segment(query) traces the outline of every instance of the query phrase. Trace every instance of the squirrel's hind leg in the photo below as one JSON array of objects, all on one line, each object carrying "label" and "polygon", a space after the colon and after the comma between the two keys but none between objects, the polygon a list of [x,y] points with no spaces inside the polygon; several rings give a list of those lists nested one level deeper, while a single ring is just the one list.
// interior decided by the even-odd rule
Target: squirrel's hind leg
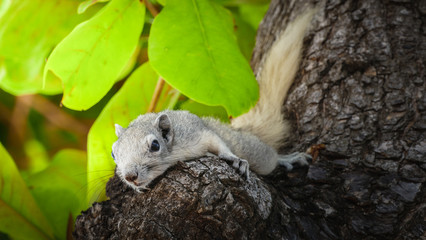
[{"label": "squirrel's hind leg", "polygon": [[308,160],[310,160],[312,159],[311,155],[310,155],[306,153],[296,152],[291,154],[285,155],[279,155],[278,162],[281,165],[286,167],[288,171],[289,170],[292,170],[295,163],[297,163],[303,166],[308,165]]}]

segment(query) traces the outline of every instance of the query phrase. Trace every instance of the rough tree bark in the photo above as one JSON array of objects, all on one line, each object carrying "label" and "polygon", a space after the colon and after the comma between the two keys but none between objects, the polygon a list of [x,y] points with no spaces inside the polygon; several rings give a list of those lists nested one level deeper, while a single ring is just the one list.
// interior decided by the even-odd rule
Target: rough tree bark
[{"label": "rough tree bark", "polygon": [[[138,194],[124,186],[116,177],[107,185],[107,193],[111,200],[95,204],[77,219],[74,235],[77,239],[97,238],[128,239],[209,239],[426,239],[425,233],[426,127],[425,61],[426,57],[426,1],[405,0],[381,1],[335,1],[325,1],[319,8],[318,16],[304,42],[305,49],[299,73],[284,106],[294,124],[295,136],[290,147],[282,151],[303,151],[313,145],[324,144],[325,148],[309,167],[290,172],[278,168],[270,177],[259,177],[253,174],[248,182],[244,180],[226,163],[215,158],[204,158],[179,164],[156,181],[152,191]],[[274,1],[260,27],[252,62],[253,71],[258,72],[265,54],[279,31],[309,3],[318,1]]]}]

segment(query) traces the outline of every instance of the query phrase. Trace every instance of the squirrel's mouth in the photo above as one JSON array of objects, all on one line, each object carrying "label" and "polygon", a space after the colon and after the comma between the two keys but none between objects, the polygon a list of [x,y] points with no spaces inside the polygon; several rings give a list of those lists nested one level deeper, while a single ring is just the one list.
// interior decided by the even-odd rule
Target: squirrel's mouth
[{"label": "squirrel's mouth", "polygon": [[126,179],[123,179],[124,182],[128,185],[134,189],[138,192],[142,192],[144,190],[151,190],[150,188],[146,186],[147,184],[146,182],[138,180],[138,179],[130,181]]},{"label": "squirrel's mouth", "polygon": [[133,176],[129,177],[129,175],[125,175],[127,176],[122,176],[122,181],[128,185],[135,188],[135,187],[139,187],[141,186],[143,182],[139,180],[138,175]]},{"label": "squirrel's mouth", "polygon": [[137,180],[138,179],[134,180],[127,180],[126,178],[125,182],[129,185],[133,186],[134,187],[140,187],[142,184],[142,182]]},{"label": "squirrel's mouth", "polygon": [[166,173],[164,171],[168,169],[166,168],[162,169],[150,169],[152,170],[148,172],[146,171],[141,171],[129,172],[117,171],[121,179],[124,183],[132,188],[137,191],[140,192],[143,190],[151,190],[152,187],[162,178],[158,177]]}]

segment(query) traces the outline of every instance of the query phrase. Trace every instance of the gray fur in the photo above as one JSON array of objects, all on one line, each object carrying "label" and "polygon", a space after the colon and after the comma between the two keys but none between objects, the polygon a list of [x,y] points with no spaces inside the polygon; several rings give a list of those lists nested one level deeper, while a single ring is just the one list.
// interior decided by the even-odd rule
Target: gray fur
[{"label": "gray fur", "polygon": [[[201,140],[202,135],[202,131],[194,131],[193,129],[201,129],[205,128],[201,120],[195,115],[179,111],[167,111],[156,114],[152,113],[139,116],[136,120],[132,121],[128,127],[123,132],[115,131],[119,133],[118,139],[113,145],[112,149],[117,167],[117,172],[124,182],[137,189],[144,189],[148,183],[178,161],[183,161],[190,157],[194,158],[199,156],[203,156],[204,152],[197,153],[193,152],[189,146],[195,144]],[[160,129],[158,118],[165,115],[170,120],[171,130],[173,136],[169,143],[163,138],[161,128]],[[160,150],[157,152],[150,152],[149,148],[153,140],[157,140],[160,145]],[[127,175],[138,175],[137,179],[133,182],[126,181]],[[183,124],[187,124],[187,127],[182,127]]]},{"label": "gray fur", "polygon": [[278,155],[274,149],[264,143],[257,137],[248,132],[231,128],[231,126],[224,124],[219,121],[215,119],[209,118],[204,118],[205,123],[208,128],[222,138],[231,151],[236,155],[243,159],[247,160],[252,170],[257,173],[265,175],[269,173],[276,168],[277,164]]},{"label": "gray fur", "polygon": [[[280,157],[274,149],[261,141],[255,136],[249,133],[234,129],[228,125],[211,118],[200,118],[186,111],[165,111],[158,113],[151,113],[140,116],[130,124],[127,130],[116,125],[118,139],[113,145],[113,153],[117,167],[117,172],[122,180],[137,190],[146,189],[149,183],[179,161],[183,161],[207,155],[209,153],[214,154],[225,160],[232,162],[232,166],[245,176],[249,177],[248,167],[260,174],[268,174],[277,167]],[[160,150],[156,152],[150,152],[150,144],[156,139],[160,145]],[[162,127],[170,128],[169,136],[163,137]],[[131,181],[127,180],[129,176],[136,176],[135,180]]]}]

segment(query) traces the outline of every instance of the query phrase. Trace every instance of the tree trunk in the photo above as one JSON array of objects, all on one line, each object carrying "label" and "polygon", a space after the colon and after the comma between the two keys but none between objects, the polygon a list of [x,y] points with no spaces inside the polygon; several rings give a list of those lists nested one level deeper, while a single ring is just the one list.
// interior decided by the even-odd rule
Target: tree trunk
[{"label": "tree trunk", "polygon": [[[287,172],[281,168],[268,177],[259,177],[252,173],[247,182],[224,162],[215,158],[204,158],[179,164],[159,178],[151,191],[139,194],[127,188],[115,177],[108,184],[107,193],[111,200],[95,204],[77,218],[74,236],[78,239],[96,238],[131,239],[248,239],[417,239],[426,238],[425,210],[426,126],[425,62],[426,58],[426,1],[405,0],[381,1],[336,1],[319,4],[313,26],[304,42],[305,48],[299,72],[285,104],[285,109],[294,124],[294,144],[282,151],[303,151],[312,146],[325,145],[325,149],[319,151],[319,155],[309,167]],[[251,66],[258,72],[267,51],[280,31],[312,1],[273,1],[259,29]]]}]

